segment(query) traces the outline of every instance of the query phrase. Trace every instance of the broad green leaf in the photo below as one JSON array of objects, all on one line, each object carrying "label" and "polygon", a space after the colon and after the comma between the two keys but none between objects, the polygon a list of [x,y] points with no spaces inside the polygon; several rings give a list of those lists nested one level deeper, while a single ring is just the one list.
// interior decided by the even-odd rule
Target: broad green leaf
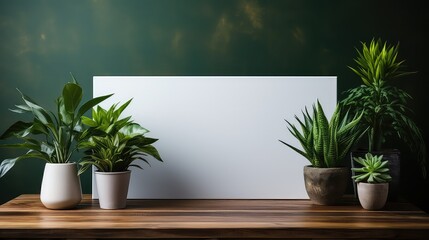
[{"label": "broad green leaf", "polygon": [[0,178],[4,176],[15,164],[19,157],[15,158],[9,159],[5,159],[1,162],[0,167]]},{"label": "broad green leaf", "polygon": [[146,145],[148,146],[140,147],[139,146],[139,150],[152,156],[156,159],[162,162],[163,161],[160,156],[156,148],[151,145]]},{"label": "broad green leaf", "polygon": [[147,133],[150,132],[146,129],[142,127],[138,124],[137,123],[133,123],[128,125],[127,125],[123,127],[119,130],[119,132],[127,136],[133,137],[138,135],[142,135]]},{"label": "broad green leaf", "polygon": [[89,110],[106,99],[113,95],[113,94],[103,96],[94,98],[88,101],[81,106],[76,117],[79,118]]},{"label": "broad green leaf", "polygon": [[97,123],[92,119],[85,116],[82,116],[81,119],[82,123],[90,127],[97,127]]},{"label": "broad green leaf", "polygon": [[[32,123],[28,122],[17,121],[8,128],[0,137],[0,139],[5,139],[13,136],[18,135],[24,131],[32,126]],[[22,137],[24,137],[23,135]]]},{"label": "broad green leaf", "polygon": [[63,97],[59,97],[57,100],[57,104],[59,116],[61,122],[67,125],[72,124],[73,120],[73,113],[68,112],[66,109],[65,102],[64,104],[64,99]]},{"label": "broad green leaf", "polygon": [[41,122],[45,124],[52,123],[52,120],[49,115],[47,111],[36,103],[30,98],[22,93],[19,89],[17,89],[21,96],[24,101],[31,110],[34,116],[41,121]]},{"label": "broad green leaf", "polygon": [[62,96],[64,104],[64,107],[67,112],[73,115],[79,104],[81,101],[83,93],[82,92],[82,88],[78,85],[74,83],[66,83],[63,89]]}]

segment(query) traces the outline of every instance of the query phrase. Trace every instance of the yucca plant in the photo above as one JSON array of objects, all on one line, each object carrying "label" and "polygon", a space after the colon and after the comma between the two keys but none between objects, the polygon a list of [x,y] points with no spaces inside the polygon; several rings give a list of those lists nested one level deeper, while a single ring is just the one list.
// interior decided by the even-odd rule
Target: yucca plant
[{"label": "yucca plant", "polygon": [[33,116],[32,122],[18,121],[11,125],[0,137],[0,139],[15,138],[20,142],[18,143],[0,145],[0,147],[8,148],[23,149],[28,151],[26,153],[14,158],[3,160],[0,166],[0,177],[4,176],[15,164],[18,161],[24,159],[41,159],[49,163],[65,163],[72,162],[72,155],[77,149],[78,142],[83,131],[81,121],[81,117],[94,106],[111,96],[109,95],[99,97],[89,100],[80,106],[83,94],[83,90],[72,75],[72,81],[65,84],[61,96],[57,98],[56,103],[57,108],[55,113],[44,108],[18,90],[23,101],[23,105],[16,105],[16,108],[10,111],[20,114],[29,114]]},{"label": "yucca plant", "polygon": [[361,120],[362,114],[355,114],[352,118],[347,111],[343,117],[341,112],[341,108],[338,104],[329,122],[319,101],[313,106],[313,112],[312,117],[306,109],[303,113],[303,121],[296,116],[295,117],[299,123],[301,131],[293,124],[286,120],[288,125],[288,129],[293,136],[299,140],[302,150],[283,141],[278,140],[306,158],[310,162],[313,167],[324,168],[337,167],[342,165],[344,158],[356,141],[362,136],[363,132],[358,126],[359,121]]},{"label": "yucca plant", "polygon": [[364,158],[360,157],[356,158],[352,158],[363,167],[358,168],[354,168],[350,169],[357,175],[351,177],[356,181],[354,182],[380,183],[390,182],[392,178],[389,173],[388,161],[382,161],[384,155],[372,155],[371,153],[367,153]]},{"label": "yucca plant", "polygon": [[423,175],[425,176],[427,164],[425,143],[420,130],[410,116],[412,111],[406,106],[411,97],[408,93],[401,89],[390,85],[393,80],[413,73],[404,71],[404,60],[398,60],[398,52],[399,44],[390,46],[387,42],[383,42],[380,40],[372,40],[369,45],[362,43],[362,50],[357,49],[356,67],[348,67],[359,76],[363,84],[355,88],[346,91],[347,97],[340,102],[344,107],[349,108],[352,113],[363,113],[363,117],[359,124],[363,128],[368,128],[367,134],[368,140],[368,152],[381,151],[387,136],[395,136],[399,139],[404,141],[417,156],[418,162],[421,167]]},{"label": "yucca plant", "polygon": [[162,160],[157,150],[153,145],[158,139],[151,138],[143,136],[150,131],[131,121],[131,116],[120,119],[120,116],[124,109],[130,104],[131,100],[118,107],[118,104],[114,104],[107,110],[99,106],[92,111],[92,118],[82,117],[82,123],[89,127],[81,136],[82,140],[78,148],[85,149],[85,155],[80,163],[81,167],[79,173],[86,171],[89,167],[94,166],[100,171],[105,172],[118,172],[125,171],[131,166],[141,168],[141,166],[132,163],[137,160],[141,160],[149,164],[147,156],[151,156],[162,162]]}]

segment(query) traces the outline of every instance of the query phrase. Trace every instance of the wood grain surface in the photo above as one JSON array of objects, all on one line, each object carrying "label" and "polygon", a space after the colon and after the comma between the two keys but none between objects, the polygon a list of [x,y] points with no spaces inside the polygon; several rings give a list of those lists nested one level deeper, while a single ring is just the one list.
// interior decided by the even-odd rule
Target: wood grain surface
[{"label": "wood grain surface", "polygon": [[429,215],[407,203],[396,202],[387,204],[386,208],[381,211],[369,211],[362,209],[356,201],[351,199],[346,199],[338,206],[322,206],[314,205],[308,200],[128,200],[127,208],[119,210],[104,210],[100,209],[96,200],[92,200],[90,195],[85,195],[83,200],[77,208],[69,210],[51,210],[44,208],[39,199],[39,195],[22,195],[0,207],[0,238],[92,238],[96,239],[105,238],[261,238],[307,238],[311,239],[326,238],[351,238],[374,239],[394,238],[403,239],[429,239]]}]

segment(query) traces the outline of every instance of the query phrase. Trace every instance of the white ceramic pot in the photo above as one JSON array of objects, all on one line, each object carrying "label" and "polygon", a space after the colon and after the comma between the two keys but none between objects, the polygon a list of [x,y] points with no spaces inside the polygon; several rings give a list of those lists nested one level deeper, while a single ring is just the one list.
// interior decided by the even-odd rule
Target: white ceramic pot
[{"label": "white ceramic pot", "polygon": [[53,209],[68,209],[73,208],[79,204],[82,198],[82,193],[80,179],[77,173],[77,163],[46,163],[45,167],[41,186],[40,199],[42,203],[46,208]]},{"label": "white ceramic pot", "polygon": [[377,210],[383,208],[385,205],[387,200],[389,189],[389,183],[367,183],[359,182],[357,185],[358,194],[358,198],[361,205],[364,209],[371,210]]},{"label": "white ceramic pot", "polygon": [[95,172],[95,178],[99,200],[100,208],[105,209],[118,209],[125,208],[126,204],[131,171],[128,171],[121,172]]}]

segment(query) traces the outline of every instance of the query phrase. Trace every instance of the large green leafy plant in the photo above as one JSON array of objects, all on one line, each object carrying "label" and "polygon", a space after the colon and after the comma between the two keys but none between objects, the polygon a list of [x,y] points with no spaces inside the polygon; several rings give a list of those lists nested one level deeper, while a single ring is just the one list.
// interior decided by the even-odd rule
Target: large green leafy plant
[{"label": "large green leafy plant", "polygon": [[0,145],[2,147],[28,150],[26,153],[14,158],[8,159],[4,159],[0,165],[0,177],[4,176],[15,164],[18,161],[24,159],[41,159],[49,163],[67,163],[72,161],[72,155],[77,149],[77,143],[83,131],[81,121],[81,117],[94,106],[112,95],[98,97],[81,104],[83,93],[82,89],[72,75],[72,81],[64,85],[61,96],[57,98],[56,103],[57,108],[55,113],[44,108],[18,90],[21,95],[23,101],[23,105],[16,105],[16,108],[10,111],[20,114],[31,114],[34,118],[29,122],[18,121],[11,125],[0,137],[0,139],[14,138],[18,140],[18,143]]},{"label": "large green leafy plant", "polygon": [[130,100],[118,107],[116,103],[106,110],[99,106],[93,109],[92,114],[92,118],[82,116],[82,122],[89,127],[81,137],[86,140],[81,141],[79,147],[85,150],[85,155],[81,163],[80,173],[86,171],[89,167],[94,166],[100,171],[105,172],[118,172],[125,171],[131,166],[141,168],[141,166],[132,163],[137,160],[141,160],[149,164],[147,156],[151,156],[157,160],[163,162],[157,150],[152,144],[158,140],[153,138],[145,137],[144,134],[150,132],[138,124],[132,121],[130,116],[120,119],[121,114],[131,101]]},{"label": "large green leafy plant", "polygon": [[288,125],[288,129],[291,133],[301,144],[302,150],[283,141],[278,140],[306,158],[310,162],[313,167],[323,168],[336,167],[341,166],[345,156],[353,145],[362,135],[362,130],[358,128],[358,124],[362,116],[357,114],[352,117],[350,117],[348,112],[342,115],[341,108],[338,104],[330,120],[328,120],[319,101],[317,101],[317,105],[313,105],[313,113],[311,116],[306,108],[303,114],[303,121],[296,116],[295,117],[300,126],[301,131],[293,124],[286,120]]},{"label": "large green leafy plant", "polygon": [[363,128],[368,128],[367,134],[368,140],[368,152],[380,151],[387,136],[395,136],[406,143],[410,147],[412,151],[417,153],[418,160],[424,174],[426,174],[426,147],[420,130],[410,116],[411,110],[406,106],[411,96],[403,90],[391,85],[393,80],[402,76],[412,74],[412,72],[403,71],[404,65],[404,60],[398,60],[398,44],[393,46],[379,40],[372,40],[370,44],[362,43],[362,50],[357,49],[356,67],[349,68],[361,78],[363,84],[347,91],[347,97],[341,101],[342,105],[349,108],[353,112],[363,112],[363,118],[359,125]]},{"label": "large green leafy plant", "polygon": [[383,155],[372,155],[371,153],[367,153],[364,158],[360,157],[356,158],[356,157],[352,159],[363,167],[353,168],[351,169],[356,175],[352,177],[356,182],[379,183],[383,183],[391,181],[391,177],[389,173],[388,162],[387,160],[383,161]]}]

